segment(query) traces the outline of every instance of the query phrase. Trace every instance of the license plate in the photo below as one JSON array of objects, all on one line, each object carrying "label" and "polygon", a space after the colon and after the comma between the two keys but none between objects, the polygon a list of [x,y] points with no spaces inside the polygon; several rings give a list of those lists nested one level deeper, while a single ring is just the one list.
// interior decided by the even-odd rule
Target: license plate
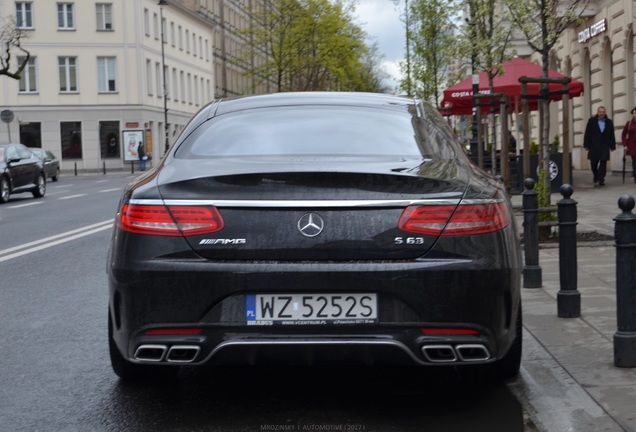
[{"label": "license plate", "polygon": [[310,325],[333,324],[371,324],[377,322],[377,293],[340,293],[337,294],[246,294],[246,321],[248,325]]}]

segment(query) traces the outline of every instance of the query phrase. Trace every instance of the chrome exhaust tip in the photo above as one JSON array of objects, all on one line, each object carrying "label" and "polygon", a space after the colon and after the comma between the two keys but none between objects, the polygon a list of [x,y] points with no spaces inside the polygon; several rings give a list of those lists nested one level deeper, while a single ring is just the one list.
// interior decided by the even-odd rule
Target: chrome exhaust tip
[{"label": "chrome exhaust tip", "polygon": [[484,361],[490,359],[490,354],[488,350],[484,345],[478,344],[467,344],[463,345],[457,345],[455,349],[461,361],[469,362],[476,361]]},{"label": "chrome exhaust tip", "polygon": [[422,352],[428,361],[434,363],[448,363],[457,361],[457,356],[454,349],[451,345],[425,345],[421,347]]},{"label": "chrome exhaust tip", "polygon": [[167,346],[163,345],[140,345],[135,352],[134,357],[135,360],[150,362],[158,362],[162,361],[167,350]]},{"label": "chrome exhaust tip", "polygon": [[176,345],[169,348],[166,358],[167,362],[180,363],[189,363],[195,360],[200,350],[200,346],[188,345]]}]

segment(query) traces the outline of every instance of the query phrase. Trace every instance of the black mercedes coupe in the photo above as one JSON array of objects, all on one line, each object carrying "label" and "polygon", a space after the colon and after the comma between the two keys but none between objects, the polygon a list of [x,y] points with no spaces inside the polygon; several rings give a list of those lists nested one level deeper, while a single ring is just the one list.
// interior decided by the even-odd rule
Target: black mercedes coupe
[{"label": "black mercedes coupe", "polygon": [[167,376],[184,366],[225,364],[404,365],[425,368],[450,367],[499,379],[515,376],[521,367],[522,321],[520,292],[521,252],[517,228],[503,183],[472,164],[446,122],[433,106],[420,100],[384,94],[329,92],[306,92],[263,95],[211,101],[192,118],[161,163],[126,186],[119,205],[108,258],[110,358],[115,374],[125,379]]}]

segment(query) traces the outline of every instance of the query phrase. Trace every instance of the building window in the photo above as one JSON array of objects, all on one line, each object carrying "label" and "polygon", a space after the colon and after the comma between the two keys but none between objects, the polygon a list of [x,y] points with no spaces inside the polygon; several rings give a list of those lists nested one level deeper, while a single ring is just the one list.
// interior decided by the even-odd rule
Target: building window
[{"label": "building window", "polygon": [[108,3],[96,3],[96,26],[97,30],[113,30],[112,11],[112,4]]},{"label": "building window", "polygon": [[163,88],[162,90],[163,85],[161,73],[161,68],[160,63],[156,62],[155,65],[156,86],[157,94],[158,97],[162,97],[163,93]]},{"label": "building window", "polygon": [[179,25],[178,28],[178,41],[179,49],[182,50],[183,50],[183,30],[181,25]]},{"label": "building window", "polygon": [[34,28],[33,23],[32,2],[16,2],[16,22],[18,27],[24,29],[30,29]]},{"label": "building window", "polygon": [[186,29],[185,32],[186,51],[188,53],[190,53],[190,34],[189,30]]},{"label": "building window", "polygon": [[[37,93],[37,83],[36,79],[37,75],[36,66],[36,57],[30,57],[26,66],[19,81],[19,93]],[[26,57],[22,56],[23,57],[16,57],[19,64],[23,63]]]},{"label": "building window", "polygon": [[97,61],[98,63],[98,91],[102,93],[111,93],[117,91],[116,82],[116,62],[114,57],[98,57]]},{"label": "building window", "polygon": [[57,3],[58,17],[58,29],[71,30],[75,28],[74,21],[73,3]]},{"label": "building window", "polygon": [[178,87],[178,77],[176,68],[172,68],[172,82],[173,100],[176,102],[180,101],[179,100]]},{"label": "building window", "polygon": [[64,93],[71,92],[78,92],[77,81],[77,57],[58,57],[59,72],[60,88],[60,92]]},{"label": "building window", "polygon": [[153,29],[154,35],[153,33],[154,39],[159,40],[159,24],[158,17],[157,13],[154,13],[153,16]]},{"label": "building window", "polygon": [[150,22],[149,13],[148,9],[144,9],[144,31],[146,36],[150,36]]},{"label": "building window", "polygon": [[166,66],[163,70],[163,74],[162,78],[164,79],[164,95],[166,99],[170,99],[170,83],[169,68]]},{"label": "building window", "polygon": [[172,47],[175,47],[175,43],[176,39],[175,34],[175,23],[173,22],[172,21],[170,26],[171,38],[171,43]]},{"label": "building window", "polygon": [[62,159],[80,159],[83,157],[82,152],[82,141],[81,122],[78,121],[74,122],[60,122],[60,132]]},{"label": "building window", "polygon": [[99,121],[100,154],[102,159],[107,158],[120,158],[121,152],[119,142],[120,130],[119,125],[119,121]]},{"label": "building window", "polygon": [[20,142],[28,147],[42,148],[41,129],[41,122],[21,121],[19,127]]},{"label": "building window", "polygon": [[153,94],[153,90],[152,69],[152,64],[151,60],[147,59],[146,62],[146,66],[147,94],[150,96],[154,95]]}]

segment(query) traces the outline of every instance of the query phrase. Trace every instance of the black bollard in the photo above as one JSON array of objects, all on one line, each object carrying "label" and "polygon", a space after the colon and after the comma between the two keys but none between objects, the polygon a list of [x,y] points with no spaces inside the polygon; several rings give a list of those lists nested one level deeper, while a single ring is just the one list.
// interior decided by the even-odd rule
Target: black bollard
[{"label": "black bollard", "polygon": [[542,286],[542,270],[539,264],[538,218],[538,193],[534,189],[535,181],[531,177],[524,180],[525,191],[522,194],[522,203],[524,218],[523,217],[524,239],[524,245],[525,265],[523,269],[523,284],[524,288],[538,288]]},{"label": "black bollard", "polygon": [[631,211],[635,205],[634,197],[627,195],[622,195],[617,202],[622,213],[615,217],[616,271],[617,330],[614,336],[614,364],[618,367],[636,367],[636,269],[633,265],[636,261],[636,216]]},{"label": "black bollard", "polygon": [[103,163],[103,175],[106,175],[106,165],[104,160]]},{"label": "black bollard", "polygon": [[134,174],[134,161],[131,161],[131,174]]},{"label": "black bollard", "polygon": [[581,309],[580,293],[577,288],[577,249],[576,236],[577,214],[576,201],[570,198],[573,192],[572,186],[568,184],[564,184],[559,188],[563,198],[558,203],[559,253],[560,290],[557,294],[557,299],[558,317],[565,318],[571,318],[580,317]]},{"label": "black bollard", "polygon": [[75,162],[74,165],[74,175],[76,176],[78,175],[77,166],[77,162]]}]

